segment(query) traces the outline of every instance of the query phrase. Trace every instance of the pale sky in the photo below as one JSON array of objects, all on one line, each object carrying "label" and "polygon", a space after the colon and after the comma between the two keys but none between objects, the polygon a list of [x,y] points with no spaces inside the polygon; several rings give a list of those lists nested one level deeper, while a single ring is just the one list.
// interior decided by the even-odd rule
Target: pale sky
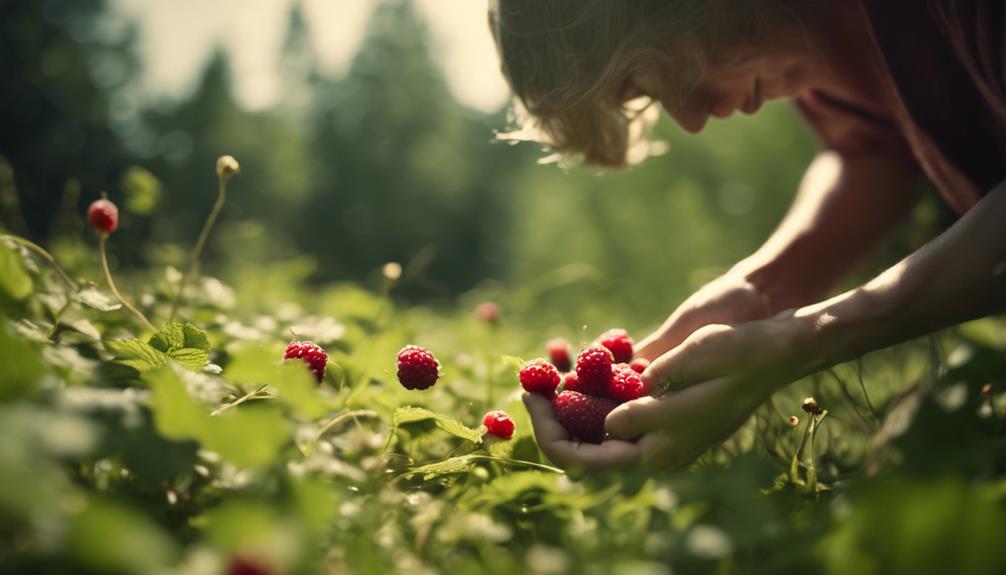
[{"label": "pale sky", "polygon": [[[260,109],[274,104],[278,93],[277,58],[286,28],[290,0],[113,0],[113,5],[138,21],[141,27],[140,53],[145,65],[142,87],[147,96],[175,98],[187,96],[214,45],[222,45],[231,57],[238,100],[247,108]],[[486,24],[486,0],[415,0],[419,13],[430,25],[433,48],[456,98],[465,105],[484,111],[495,111],[507,101],[507,89],[499,72],[495,51]],[[367,19],[377,0],[303,0],[317,54],[326,72],[335,75],[343,73],[362,39]]]}]

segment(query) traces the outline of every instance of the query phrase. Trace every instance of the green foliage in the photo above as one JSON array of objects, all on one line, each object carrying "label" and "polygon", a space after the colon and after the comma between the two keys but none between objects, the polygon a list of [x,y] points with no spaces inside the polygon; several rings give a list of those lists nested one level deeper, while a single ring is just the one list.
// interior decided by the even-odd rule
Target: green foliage
[{"label": "green foliage", "polygon": [[143,372],[163,366],[173,360],[184,366],[194,370],[202,369],[208,361],[210,346],[205,332],[191,324],[172,322],[146,342],[133,338],[122,340],[106,341],[105,346],[116,358],[119,363]]}]

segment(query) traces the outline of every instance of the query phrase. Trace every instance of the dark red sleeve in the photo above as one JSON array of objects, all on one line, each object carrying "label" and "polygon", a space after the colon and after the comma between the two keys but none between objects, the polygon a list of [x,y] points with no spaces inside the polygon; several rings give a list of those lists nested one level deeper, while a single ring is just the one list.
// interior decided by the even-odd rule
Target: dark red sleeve
[{"label": "dark red sleeve", "polygon": [[918,165],[902,134],[893,121],[810,89],[796,98],[795,103],[799,111],[818,136],[824,148],[844,154],[856,155],[861,154],[880,155],[918,170]]}]

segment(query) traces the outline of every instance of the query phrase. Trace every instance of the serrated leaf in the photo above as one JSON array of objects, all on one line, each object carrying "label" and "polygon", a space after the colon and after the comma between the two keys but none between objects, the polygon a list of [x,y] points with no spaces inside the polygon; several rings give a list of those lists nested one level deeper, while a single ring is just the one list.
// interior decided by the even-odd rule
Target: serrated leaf
[{"label": "serrated leaf", "polygon": [[22,258],[10,248],[5,245],[0,250],[0,292],[6,293],[12,300],[22,300],[32,292],[33,283],[25,268]]},{"label": "serrated leaf", "polygon": [[428,420],[432,419],[439,428],[454,436],[470,441],[475,444],[481,444],[483,433],[478,429],[471,428],[451,417],[433,412],[424,408],[411,406],[397,408],[393,414],[391,435],[402,424]]},{"label": "serrated leaf", "polygon": [[84,306],[98,311],[105,312],[115,311],[121,308],[121,304],[100,290],[94,285],[83,287],[74,294],[73,299],[77,302]]},{"label": "serrated leaf", "polygon": [[185,367],[195,370],[201,370],[208,361],[210,348],[206,332],[188,323],[171,322],[149,339],[149,347],[177,361]]},{"label": "serrated leaf", "polygon": [[169,358],[167,354],[136,338],[106,341],[104,343],[106,349],[114,355],[117,362],[134,368],[141,372],[148,371],[165,365]]}]

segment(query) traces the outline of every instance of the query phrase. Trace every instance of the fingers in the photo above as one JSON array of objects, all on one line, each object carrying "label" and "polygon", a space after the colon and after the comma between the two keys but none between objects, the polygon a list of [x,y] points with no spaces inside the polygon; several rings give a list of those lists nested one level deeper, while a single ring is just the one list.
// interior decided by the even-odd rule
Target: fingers
[{"label": "fingers", "polygon": [[633,439],[656,430],[688,432],[689,428],[705,427],[708,418],[715,417],[725,403],[730,401],[730,386],[728,378],[720,378],[668,393],[658,398],[645,397],[622,404],[609,413],[604,426],[611,437],[621,439]]},{"label": "fingers", "polygon": [[551,403],[545,398],[537,394],[525,393],[522,398],[528,410],[539,446],[545,454],[554,464],[567,469],[581,471],[603,471],[637,464],[640,459],[640,449],[635,443],[610,439],[600,444],[583,443],[571,440],[569,435],[556,418]]},{"label": "fingers", "polygon": [[644,384],[651,389],[665,382],[673,388],[686,386],[723,375],[725,367],[733,368],[736,360],[736,350],[734,344],[734,328],[720,324],[712,324],[704,327],[691,334],[684,342],[652,361],[642,375]]},{"label": "fingers", "polygon": [[526,392],[521,396],[531,418],[535,435],[540,445],[550,444],[562,440],[569,440],[569,435],[556,418],[551,402],[540,394]]},{"label": "fingers", "polygon": [[547,446],[542,445],[542,449],[553,462],[561,467],[576,471],[607,471],[640,463],[640,447],[635,443],[613,439],[609,439],[600,444],[584,443],[567,440],[559,440]]},{"label": "fingers", "polygon": [[634,357],[640,357],[652,361],[659,357],[679,344],[687,337],[688,333],[680,323],[676,315],[672,315],[662,326],[636,344]]}]

